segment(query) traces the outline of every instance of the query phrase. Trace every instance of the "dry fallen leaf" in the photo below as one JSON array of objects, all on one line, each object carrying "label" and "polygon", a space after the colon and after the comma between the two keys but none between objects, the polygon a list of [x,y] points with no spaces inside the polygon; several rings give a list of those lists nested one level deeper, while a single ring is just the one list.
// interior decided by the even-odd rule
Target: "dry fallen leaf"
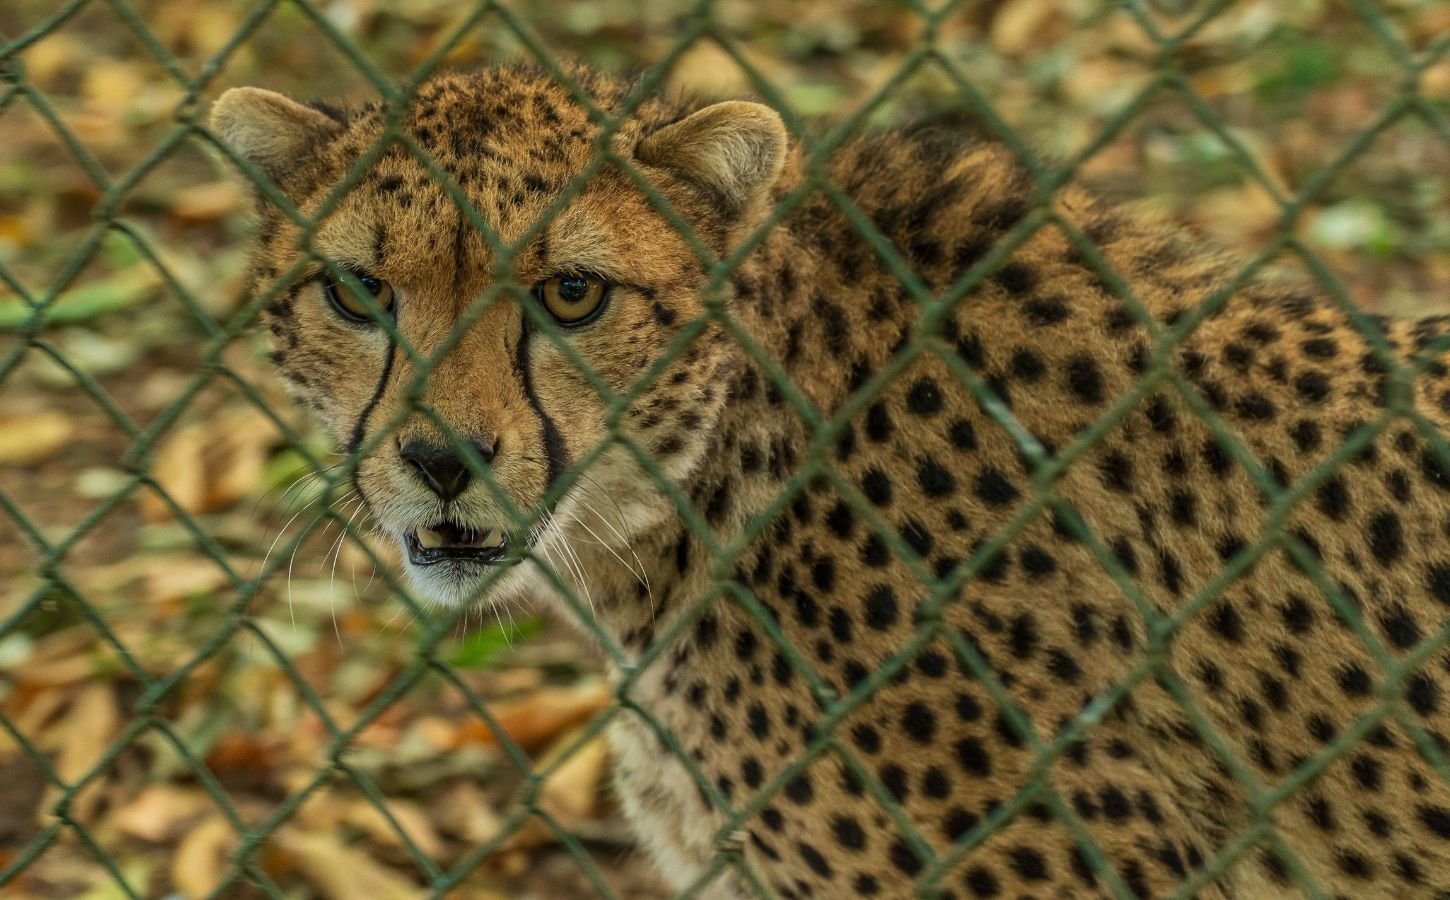
[{"label": "dry fallen leaf", "polygon": [[470,781],[461,781],[442,790],[430,806],[437,824],[449,834],[476,846],[493,839],[502,828],[502,821],[495,811],[488,797],[478,785]]},{"label": "dry fallen leaf", "polygon": [[[151,470],[162,489],[188,514],[210,513],[226,509],[254,492],[264,477],[269,447],[276,437],[275,427],[263,413],[249,406],[200,422],[178,427],[161,442]],[[149,521],[158,522],[170,518],[171,510],[157,495],[147,492],[139,495],[143,514]]]},{"label": "dry fallen leaf", "polygon": [[31,465],[49,459],[66,446],[74,430],[73,421],[67,415],[56,412],[40,412],[13,416],[0,416],[0,465]]},{"label": "dry fallen leaf", "polygon": [[306,878],[324,897],[336,900],[354,900],[363,896],[371,900],[411,900],[427,895],[424,891],[396,872],[378,863],[364,850],[344,844],[340,839],[330,833],[311,833],[292,828],[282,828],[275,835],[276,848],[286,854]]},{"label": "dry fallen leaf", "polygon": [[243,196],[237,185],[230,181],[218,181],[185,187],[173,193],[169,206],[169,211],[172,217],[184,224],[191,225],[207,224],[230,216],[241,208]]},{"label": "dry fallen leaf", "polygon": [[[544,782],[541,788],[539,805],[567,826],[578,821],[594,817],[608,754],[606,743],[597,736],[573,752]],[[561,751],[571,745],[576,738],[576,732],[563,737],[556,745],[556,750]]]},{"label": "dry fallen leaf", "polygon": [[1000,52],[1009,56],[1027,53],[1055,39],[1055,34],[1060,31],[1063,11],[1059,4],[1034,0],[1009,0],[997,12],[991,23],[990,34],[993,46]]},{"label": "dry fallen leaf", "polygon": [[[36,741],[37,746],[56,752],[55,770],[64,783],[76,782],[89,773],[105,752],[109,743],[120,729],[121,721],[112,684],[86,684],[77,690],[69,707],[60,719],[48,728]],[[97,778],[87,783],[70,801],[70,814],[80,822],[90,821],[95,806],[106,783],[104,779]],[[60,795],[60,789],[52,786],[37,810],[42,821],[48,823],[53,808]]]},{"label": "dry fallen leaf", "polygon": [[[444,846],[428,817],[428,813],[417,804],[407,800],[391,798],[387,800],[388,812],[418,850],[433,860],[439,860],[444,852]],[[344,816],[344,821],[366,832],[373,841],[386,846],[403,847],[403,842],[396,829],[387,820],[377,806],[367,799],[358,799],[348,807]]]},{"label": "dry fallen leaf", "polygon": [[[596,677],[568,687],[546,687],[519,699],[494,704],[491,710],[497,722],[512,739],[525,749],[535,748],[547,743],[562,732],[578,725],[609,704],[611,697],[608,685]],[[470,718],[459,726],[458,737],[460,743],[496,744],[497,739],[492,730],[481,720]]]},{"label": "dry fallen leaf", "polygon": [[177,848],[171,864],[171,881],[178,892],[187,897],[201,897],[209,895],[227,871],[229,856],[238,839],[236,833],[226,821],[218,815],[205,820],[185,836]]},{"label": "dry fallen leaf", "polygon": [[158,843],[169,839],[177,833],[180,825],[209,806],[208,800],[201,791],[167,784],[155,784],[147,786],[129,803],[119,809],[110,820],[122,832],[144,840]]},{"label": "dry fallen leaf", "polygon": [[[206,479],[203,455],[208,439],[206,429],[198,425],[179,427],[163,440],[153,460],[151,470],[157,482],[175,504],[188,514],[200,513],[203,507],[206,491]],[[138,494],[140,508],[144,517],[151,522],[166,521],[171,515],[171,509],[161,498],[149,491]]]}]

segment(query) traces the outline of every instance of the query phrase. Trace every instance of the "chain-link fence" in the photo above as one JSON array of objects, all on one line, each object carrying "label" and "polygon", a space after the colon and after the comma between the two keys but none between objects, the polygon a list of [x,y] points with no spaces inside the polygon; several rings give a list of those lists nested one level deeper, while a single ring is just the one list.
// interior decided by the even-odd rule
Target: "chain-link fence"
[{"label": "chain-link fence", "polygon": [[[90,220],[43,278],[26,269],[22,253],[0,261],[0,323],[14,339],[4,347],[0,381],[8,393],[37,358],[123,453],[103,470],[87,471],[84,508],[46,505],[23,478],[0,489],[22,564],[29,568],[0,606],[6,779],[32,802],[0,805],[0,883],[22,888],[47,859],[81,857],[100,882],[127,896],[146,896],[164,883],[180,893],[292,895],[299,869],[326,894],[361,887],[334,870],[363,865],[343,841],[317,843],[298,822],[332,833],[342,824],[385,845],[392,878],[371,884],[444,893],[470,888],[479,869],[542,844],[576,864],[582,886],[603,896],[635,895],[596,847],[609,844],[554,796],[560,785],[593,769],[599,736],[620,715],[642,716],[725,816],[719,855],[686,894],[703,890],[727,870],[769,896],[733,838],[790,780],[823,754],[836,754],[860,777],[915,853],[923,892],[1033,801],[1072,827],[1085,857],[1117,896],[1132,895],[1073,811],[1045,785],[1045,775],[936,855],[890,792],[835,734],[835,727],[935,641],[946,641],[1046,767],[1143,679],[1158,677],[1255,803],[1253,826],[1229,841],[1179,891],[1185,897],[1240,861],[1252,847],[1270,846],[1309,895],[1326,894],[1273,829],[1271,811],[1389,717],[1411,736],[1442,777],[1450,778],[1442,750],[1394,696],[1450,635],[1443,627],[1406,655],[1393,655],[1361,622],[1359,632],[1389,688],[1382,703],[1277,784],[1266,784],[1237,758],[1193,703],[1190,689],[1159,671],[1161,652],[1148,652],[1114,690],[1046,741],[961,633],[944,627],[940,611],[998,552],[1039,515],[1057,514],[1089,548],[1143,617],[1155,647],[1272,549],[1282,548],[1316,579],[1328,604],[1356,623],[1355,607],[1321,570],[1311,549],[1281,528],[1296,504],[1395,422],[1410,422],[1448,467],[1450,446],[1401,391],[1307,476],[1285,487],[1225,424],[1182,374],[1153,366],[1130,394],[1117,398],[1074,445],[1051,455],[1012,416],[980,373],[959,360],[933,331],[959,302],[1041,227],[1058,227],[1144,324],[1153,320],[1089,239],[1051,208],[1050,198],[1119,146],[1140,119],[1172,106],[1191,138],[1172,145],[1187,167],[1233,169],[1228,220],[1253,252],[1228,286],[1168,327],[1152,326],[1159,355],[1189,334],[1249,278],[1283,259],[1297,263],[1362,331],[1398,389],[1431,364],[1432,352],[1408,367],[1359,303],[1362,285],[1339,280],[1347,239],[1356,253],[1391,261],[1373,270],[1444,285],[1445,180],[1431,169],[1450,145],[1450,20],[1417,3],[1381,6],[1368,0],[1296,11],[1356,29],[1353,53],[1373,56],[1380,95],[1363,93],[1348,123],[1308,171],[1287,172],[1260,134],[1229,123],[1223,98],[1244,92],[1213,83],[1218,67],[1244,60],[1202,57],[1216,29],[1268,33],[1277,4],[1136,2],[889,5],[890,27],[904,29],[901,47],[842,116],[822,130],[805,115],[841,104],[820,101],[818,84],[785,86],[741,33],[748,7],[704,2],[662,24],[649,68],[619,109],[599,109],[536,30],[546,27],[527,11],[485,2],[448,15],[412,55],[381,68],[363,48],[357,16],[377,15],[367,4],[256,3],[210,24],[210,41],[179,41],[158,7],[70,0],[17,27],[0,49],[0,111],[23,110],[83,180],[66,201]],[[568,608],[627,675],[606,693],[586,685],[543,740],[520,722],[549,712],[526,710],[489,694],[508,693],[497,672],[472,667],[503,638],[528,651],[524,630],[500,624],[481,639],[458,637],[471,612],[429,613],[395,574],[397,564],[340,504],[357,463],[402,422],[383,424],[335,465],[270,388],[247,343],[261,311],[309,264],[350,282],[355,276],[312,251],[269,287],[229,308],[208,297],[146,225],[136,201],[172,159],[203,147],[237,169],[308,236],[382,155],[396,146],[429,170],[499,260],[535,238],[593,175],[610,167],[627,174],[690,243],[707,273],[705,296],[716,297],[737,267],[809,194],[827,195],[921,306],[919,336],[837,410],[816,410],[721,303],[707,303],[707,315],[681,329],[665,358],[617,393],[530,303],[519,304],[544,339],[554,340],[602,398],[616,424],[672,360],[706,329],[721,326],[813,431],[812,444],[757,524],[724,544],[645,448],[620,434],[584,455],[548,491],[545,503],[576,487],[606,450],[623,447],[676,506],[722,573],[813,480],[829,482],[929,588],[920,629],[849,694],[840,697],[786,638],[744,586],[725,579],[633,659],[594,626],[589,603],[565,573],[541,559]],[[1133,577],[1049,488],[1073,462],[1153,389],[1177,391],[1268,499],[1264,531],[1170,617],[1145,600]],[[854,487],[833,473],[827,451],[854,417],[921,354],[938,353],[1035,467],[1034,494],[1007,527],[940,579]],[[898,248],[825,176],[824,160],[871,123],[912,111],[902,100],[917,79],[930,78],[937,106],[960,111],[1002,142],[1029,173],[1041,203],[953,286],[938,296],[925,286]],[[416,84],[461,59],[493,48],[477,44],[480,32],[503,36],[572,93],[601,129],[597,157],[514,244],[505,244],[460,188],[398,125]],[[802,146],[806,177],[753,234],[723,259],[690,234],[690,226],[610,142],[618,122],[706,52],[779,112]],[[745,609],[822,704],[815,737],[792,764],[733,804],[630,691],[712,603]],[[229,67],[277,18],[337,55],[383,100],[387,126],[313,217],[304,218],[256,167],[227,149],[206,127],[206,111]],[[390,664],[351,674],[367,686],[336,699],[313,681],[320,653],[341,669],[347,651],[302,647],[258,614],[259,601],[291,592],[298,551],[332,553],[375,571],[387,604],[400,604],[418,623],[382,636],[407,650]],[[1008,121],[1033,118],[1004,111],[1001,72],[957,51],[974,39],[1006,45],[1030,73],[1034,38],[1064,20],[1119,35],[1137,50],[1140,69],[1128,72],[1110,53],[1077,70],[1027,76],[1027,86],[1098,77],[1105,95],[1092,127],[1044,155]],[[253,572],[238,563],[238,539],[213,514],[252,493],[198,485],[176,472],[204,457],[209,434],[267,431],[291,465],[318,474],[308,491],[316,518],[297,533],[283,532]],[[406,732],[418,742],[444,728],[428,760],[437,763],[470,742],[458,735],[466,719],[493,767],[511,773],[493,821],[446,827],[447,839],[400,801],[410,793],[398,762],[371,764],[402,704],[421,689],[448,692],[452,722],[409,720]],[[145,64],[141,77],[104,72],[88,87],[103,103],[108,77],[138,88],[164,83],[152,144],[118,172],[90,146],[105,128],[53,98],[73,94],[48,50],[73,21],[101,9]],[[265,803],[239,808],[246,775],[280,746],[208,728],[209,704],[247,706],[233,696],[182,709],[197,686],[229,673],[239,648],[278,677],[266,688],[296,707],[314,733],[305,762],[270,787]],[[135,572],[109,580],[84,567],[138,504],[190,556],[149,562],[145,579],[195,578],[197,588],[157,588],[168,609],[154,616],[192,616],[186,605],[208,597],[207,627],[185,649],[150,653],[155,618],[139,631],[125,624],[135,610],[97,596],[139,596]],[[184,316],[192,374],[144,384],[124,377],[143,362],[93,366],[95,345],[73,332],[163,292]],[[1405,225],[1341,196],[1325,200],[1389,136],[1413,128],[1406,192],[1419,198]],[[1326,69],[1346,64],[1296,45],[1257,83],[1260,101],[1302,88],[1307,97]],[[528,287],[501,280],[463,317],[449,340],[429,356],[412,347],[385,315],[376,316],[418,372],[415,388],[489,305],[525,297]],[[167,776],[147,782],[144,804],[131,790],[104,790],[139,757],[168,759]],[[133,851],[137,841],[214,859],[199,877]],[[362,803],[318,825],[308,806],[335,792]],[[242,420],[210,418],[209,392],[222,389]],[[212,822],[210,842],[179,841],[176,823]],[[77,438],[63,422],[22,443],[54,441],[58,449]],[[176,795],[150,791],[156,782],[186,783],[182,812],[169,811]],[[207,219],[209,194],[188,192],[190,220]],[[89,694],[77,685],[111,681],[122,693]],[[128,393],[159,398],[138,418]],[[522,508],[514,512],[520,530],[539,524]],[[1133,159],[1130,171],[1155,172],[1152,159]],[[495,489],[488,467],[471,458],[478,477]],[[127,814],[107,817],[98,796]],[[336,544],[315,540],[331,524]]]}]

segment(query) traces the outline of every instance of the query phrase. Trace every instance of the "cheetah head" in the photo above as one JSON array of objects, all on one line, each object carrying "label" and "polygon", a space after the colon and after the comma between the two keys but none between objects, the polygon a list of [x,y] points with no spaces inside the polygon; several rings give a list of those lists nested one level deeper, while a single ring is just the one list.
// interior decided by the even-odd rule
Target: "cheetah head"
[{"label": "cheetah head", "polygon": [[[453,606],[530,577],[563,523],[574,523],[605,545],[625,542],[668,508],[643,458],[653,458],[666,479],[683,481],[697,464],[723,402],[726,370],[734,357],[719,326],[705,318],[708,265],[678,225],[717,258],[727,254],[761,220],[787,155],[787,137],[779,115],[759,104],[728,101],[696,110],[657,99],[634,105],[624,84],[585,72],[576,73],[589,104],[542,72],[507,68],[429,80],[395,105],[374,102],[349,108],[301,103],[256,87],[230,90],[217,101],[210,123],[224,153],[254,181],[260,227],[251,287],[268,300],[264,316],[281,376],[357,462],[352,482],[381,529],[399,543],[411,580],[422,597]],[[600,162],[601,118],[617,119],[608,143],[619,162]]]}]

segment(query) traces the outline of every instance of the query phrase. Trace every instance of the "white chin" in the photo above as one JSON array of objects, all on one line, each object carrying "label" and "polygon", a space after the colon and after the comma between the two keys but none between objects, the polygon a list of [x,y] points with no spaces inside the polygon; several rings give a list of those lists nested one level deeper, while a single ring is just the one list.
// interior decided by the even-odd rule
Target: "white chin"
[{"label": "white chin", "polygon": [[405,560],[404,565],[410,592],[419,601],[449,609],[477,604],[485,597],[494,593],[493,588],[484,586],[490,571],[478,566],[462,566],[447,562],[421,567]]},{"label": "white chin", "polygon": [[533,564],[527,562],[500,570],[494,567],[474,564],[442,562],[426,566],[418,566],[407,560],[405,551],[403,566],[411,595],[421,602],[448,609],[482,607],[513,600],[525,592],[524,583],[528,577],[524,571],[533,569]]}]

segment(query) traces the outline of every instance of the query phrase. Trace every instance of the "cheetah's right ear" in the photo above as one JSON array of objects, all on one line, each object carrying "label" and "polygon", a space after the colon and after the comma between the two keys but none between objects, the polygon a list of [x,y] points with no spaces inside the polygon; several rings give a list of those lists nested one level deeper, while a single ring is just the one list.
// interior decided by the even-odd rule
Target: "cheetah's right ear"
[{"label": "cheetah's right ear", "polygon": [[227,147],[240,157],[258,168],[275,181],[303,161],[322,144],[343,130],[342,123],[314,107],[300,103],[278,93],[253,87],[228,89],[212,106],[209,126]]},{"label": "cheetah's right ear", "polygon": [[715,191],[726,204],[731,215],[742,213],[765,194],[784,168],[787,146],[786,129],[778,113],[763,104],[741,101],[725,101],[708,106],[644,138],[636,147],[635,155],[641,162],[674,170],[685,177]]}]

